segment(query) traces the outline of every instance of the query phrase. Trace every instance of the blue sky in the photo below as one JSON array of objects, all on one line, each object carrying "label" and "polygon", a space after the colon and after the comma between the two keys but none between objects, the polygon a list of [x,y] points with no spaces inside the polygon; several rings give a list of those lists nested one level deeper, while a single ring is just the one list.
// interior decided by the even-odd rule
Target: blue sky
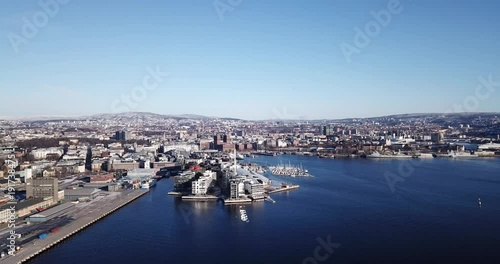
[{"label": "blue sky", "polygon": [[[142,85],[143,78],[149,74],[147,68],[158,68],[169,73],[154,89],[146,91],[144,98],[125,108],[131,111],[144,111],[167,114],[195,114],[253,119],[284,118],[329,118],[362,117],[415,112],[445,112],[455,104],[463,105],[467,97],[474,96],[479,77],[492,75],[494,81],[500,81],[500,16],[500,2],[492,0],[478,1],[462,1],[400,0],[401,13],[391,15],[391,22],[371,38],[370,44],[351,56],[348,63],[339,45],[344,42],[354,46],[355,27],[362,29],[374,19],[370,13],[388,9],[389,0],[343,1],[271,1],[243,0],[219,17],[212,0],[184,1],[115,1],[73,0],[65,4],[58,4],[59,10],[40,27],[37,34],[22,43],[16,42],[17,54],[11,43],[13,35],[23,37],[24,16],[33,23],[33,16],[44,10],[37,1],[11,1],[0,9],[0,89],[2,93],[0,116],[70,116],[114,112],[113,103]],[[479,100],[475,111],[500,111],[500,86],[486,97]],[[220,0],[222,4],[230,5],[231,0]]]}]

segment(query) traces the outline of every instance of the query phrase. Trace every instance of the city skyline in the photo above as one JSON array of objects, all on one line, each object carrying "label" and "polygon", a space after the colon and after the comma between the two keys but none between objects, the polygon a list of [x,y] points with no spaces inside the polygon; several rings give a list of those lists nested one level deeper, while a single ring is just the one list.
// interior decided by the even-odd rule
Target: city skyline
[{"label": "city skyline", "polygon": [[[36,2],[18,2],[5,6],[0,13],[0,34],[5,38],[0,43],[1,71],[4,77],[0,80],[0,87],[5,99],[0,106],[1,116],[70,116],[129,111],[181,114],[189,113],[254,120],[278,119],[289,116],[293,119],[321,119],[378,116],[401,113],[430,112],[469,112],[453,110],[455,105],[463,106],[469,104],[471,112],[500,112],[497,84],[500,79],[500,55],[497,50],[499,38],[495,33],[498,25],[495,13],[499,4],[493,0],[480,3],[445,1],[379,1],[344,2],[318,1],[313,4],[295,1],[285,4],[242,1],[229,7],[227,2],[197,1],[195,5],[183,2],[158,2],[147,4],[124,1],[118,6],[94,1],[45,1],[53,4],[47,8]],[[476,87],[482,84],[483,79],[495,84],[477,95]],[[41,13],[48,17],[47,23],[33,22]],[[30,27],[30,22],[37,32],[28,37],[23,30]],[[152,89],[140,89],[147,75]],[[136,100],[127,103],[123,96],[130,98],[134,91]],[[364,38],[367,45],[355,44]],[[374,32],[358,33],[368,28]],[[467,100],[472,96],[479,100]]]},{"label": "city skyline", "polygon": [[499,262],[498,245],[500,146],[500,21],[500,1],[406,0],[305,1],[195,0],[102,1],[94,0],[40,0],[32,1],[5,1],[0,10],[0,189],[0,263],[205,263],[480,263]]}]

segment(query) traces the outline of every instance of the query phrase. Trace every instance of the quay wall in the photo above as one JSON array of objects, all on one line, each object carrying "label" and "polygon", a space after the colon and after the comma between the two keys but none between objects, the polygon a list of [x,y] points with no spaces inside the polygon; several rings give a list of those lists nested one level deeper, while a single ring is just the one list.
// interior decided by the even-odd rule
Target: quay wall
[{"label": "quay wall", "polygon": [[1,264],[4,260],[10,263],[22,263],[26,262],[54,246],[58,244],[95,223],[100,220],[111,214],[119,209],[149,192],[149,190],[137,190],[127,195],[124,200],[120,200],[113,204],[110,209],[102,213],[96,213],[81,217],[66,226],[62,226],[57,233],[52,233],[45,239],[36,239],[36,245],[28,244],[13,256],[6,257],[5,259],[0,261]]}]

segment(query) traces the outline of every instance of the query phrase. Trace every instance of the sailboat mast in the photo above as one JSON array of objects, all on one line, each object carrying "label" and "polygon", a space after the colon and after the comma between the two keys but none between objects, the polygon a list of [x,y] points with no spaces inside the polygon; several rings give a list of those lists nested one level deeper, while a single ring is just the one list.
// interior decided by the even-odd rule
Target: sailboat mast
[{"label": "sailboat mast", "polygon": [[236,158],[236,146],[234,146],[234,167],[235,165],[234,169],[234,173],[236,176],[237,172],[237,168],[236,165],[237,167],[236,163],[237,159]]}]

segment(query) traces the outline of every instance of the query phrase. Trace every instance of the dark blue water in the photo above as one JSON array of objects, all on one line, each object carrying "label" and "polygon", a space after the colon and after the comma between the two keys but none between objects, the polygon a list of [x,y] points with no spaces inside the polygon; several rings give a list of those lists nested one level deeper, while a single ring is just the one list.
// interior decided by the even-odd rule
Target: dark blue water
[{"label": "dark blue water", "polygon": [[[282,161],[301,164],[313,174],[315,178],[278,178],[301,185],[300,190],[272,195],[276,203],[257,203],[246,206],[250,223],[240,221],[237,206],[229,207],[219,203],[181,203],[175,198],[166,195],[172,188],[172,180],[163,180],[148,194],[35,259],[33,263],[243,263],[500,263],[500,159],[473,159],[469,160],[431,159],[410,165],[409,161],[389,160],[331,160],[297,156],[261,157],[251,160],[268,165]],[[387,172],[406,177],[395,185],[394,193],[389,187],[384,176]],[[326,250],[321,246],[328,242],[341,244]],[[482,207],[477,206],[479,196],[482,201]]]}]

